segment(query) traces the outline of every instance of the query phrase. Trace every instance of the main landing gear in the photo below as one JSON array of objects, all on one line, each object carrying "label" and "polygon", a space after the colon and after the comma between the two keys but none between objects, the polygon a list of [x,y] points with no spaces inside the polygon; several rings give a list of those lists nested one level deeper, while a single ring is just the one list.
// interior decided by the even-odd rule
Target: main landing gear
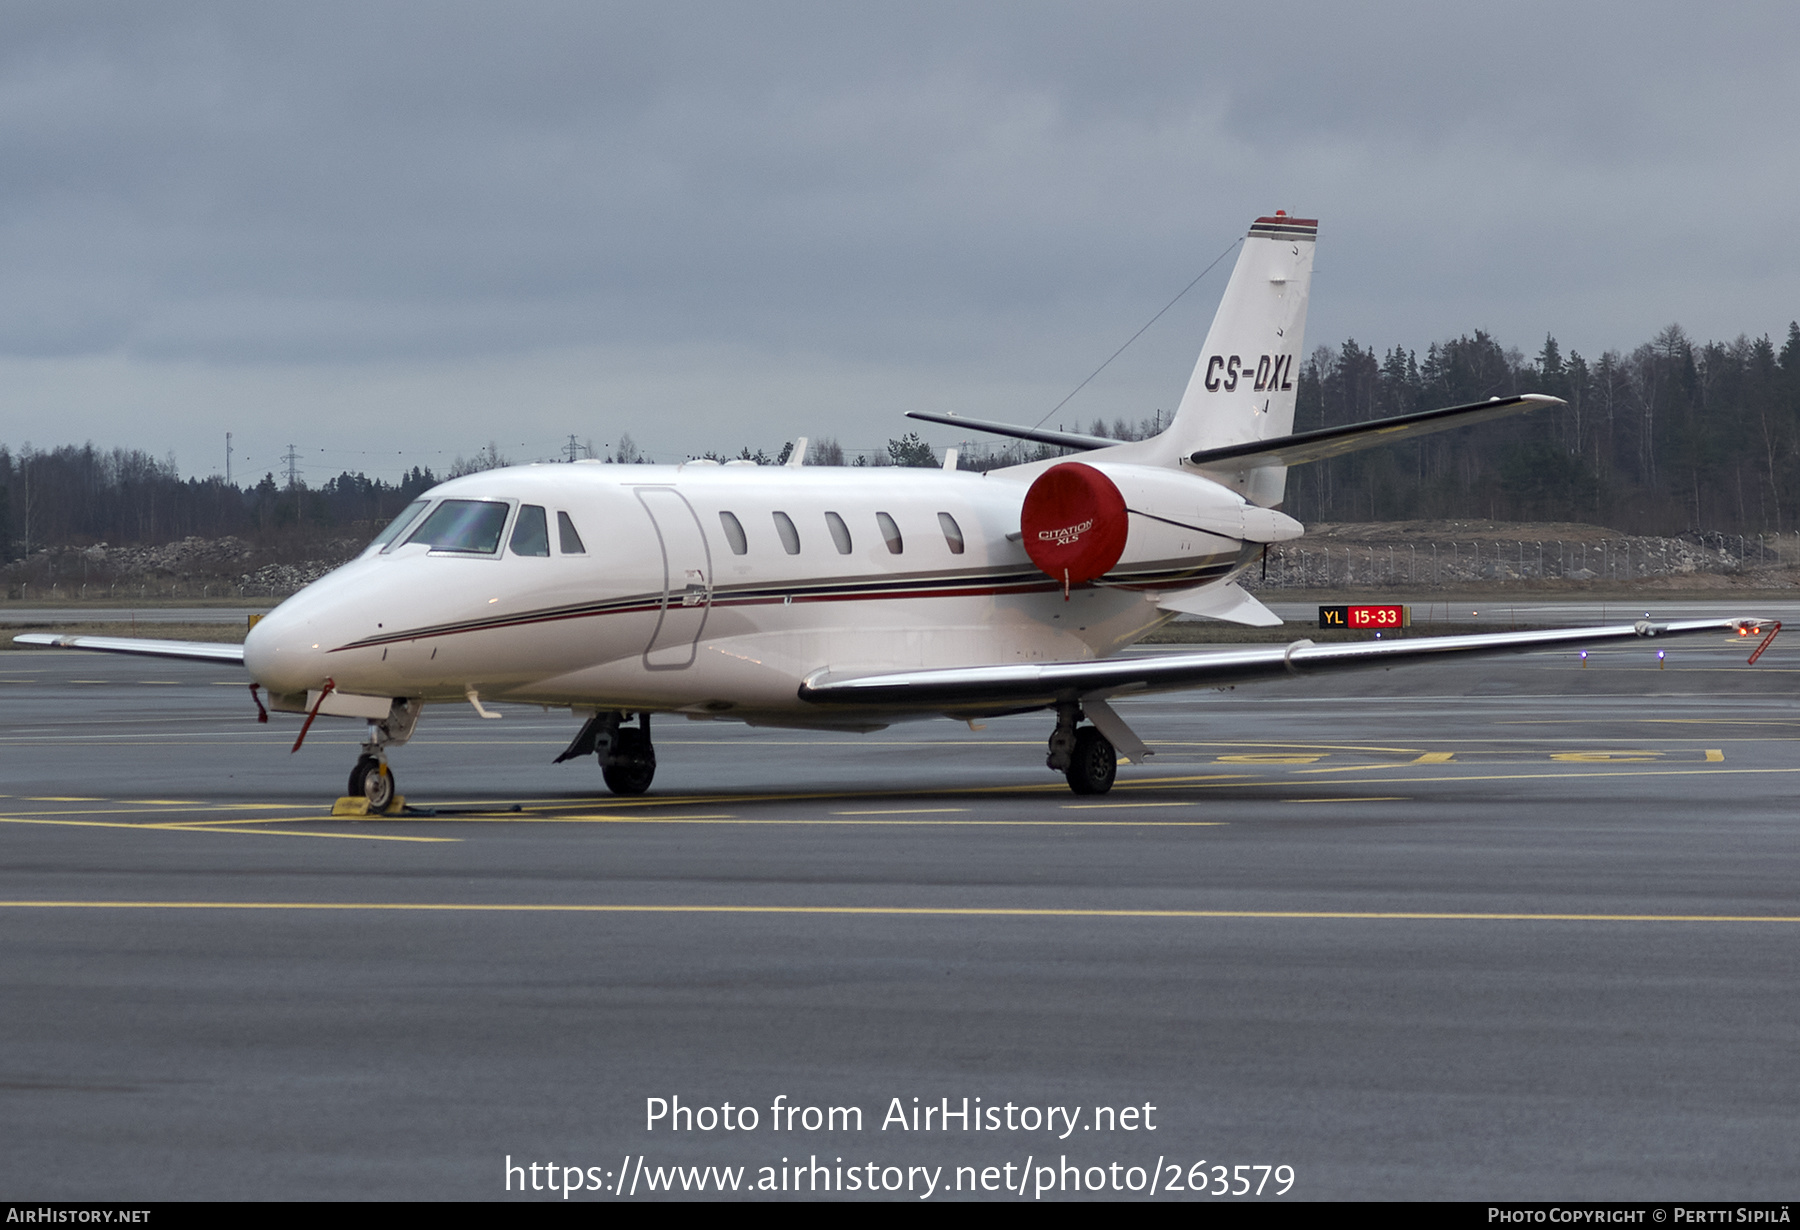
[{"label": "main landing gear", "polygon": [[1118,753],[1113,744],[1094,726],[1077,726],[1083,715],[1079,704],[1065,703],[1057,705],[1057,725],[1048,741],[1047,768],[1063,772],[1073,793],[1084,795],[1106,794],[1113,786],[1116,775]]},{"label": "main landing gear", "polygon": [[369,721],[369,735],[350,774],[347,795],[366,798],[370,812],[382,812],[395,802],[397,795],[395,780],[386,760],[386,748],[402,745],[410,739],[424,704],[417,699],[396,699],[387,718]]},{"label": "main landing gear", "polygon": [[553,763],[559,763],[590,754],[597,756],[606,785],[617,795],[636,795],[645,793],[651,785],[656,770],[656,759],[651,737],[649,713],[638,713],[636,727],[622,725],[628,715],[618,711],[595,713],[583,726],[573,741]]}]

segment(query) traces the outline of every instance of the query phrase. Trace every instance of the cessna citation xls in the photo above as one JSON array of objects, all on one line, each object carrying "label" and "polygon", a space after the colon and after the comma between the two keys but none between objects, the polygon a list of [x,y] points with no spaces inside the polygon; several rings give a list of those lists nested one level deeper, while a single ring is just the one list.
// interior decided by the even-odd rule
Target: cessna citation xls
[{"label": "cessna citation xls", "polygon": [[1717,620],[1316,645],[1309,641],[1204,652],[1120,656],[1120,651],[1181,612],[1265,627],[1281,621],[1234,582],[1272,544],[1299,538],[1303,526],[1279,511],[1288,466],[1562,402],[1528,395],[1297,434],[1291,430],[1317,223],[1277,213],[1252,225],[1177,414],[1162,435],[1130,443],[917,412],[914,417],[1081,450],[1087,455],[989,471],[804,467],[804,439],[784,467],[692,462],[673,467],[543,464],[482,472],[440,484],[399,515],[356,559],[286,600],[236,645],[28,633],[22,643],[242,663],[280,711],[317,715],[365,719],[369,732],[349,785],[376,810],[395,800],[389,753],[412,737],[425,704],[507,702],[567,707],[582,724],[559,760],[596,755],[611,790],[643,793],[655,774],[651,714],[817,729],[873,731],[898,720],[939,716],[965,720],[1039,710],[1055,715],[1047,763],[1080,794],[1108,791],[1121,753],[1135,763],[1151,752],[1109,704],[1113,697],[1514,650],[1751,627],[1755,621]]}]

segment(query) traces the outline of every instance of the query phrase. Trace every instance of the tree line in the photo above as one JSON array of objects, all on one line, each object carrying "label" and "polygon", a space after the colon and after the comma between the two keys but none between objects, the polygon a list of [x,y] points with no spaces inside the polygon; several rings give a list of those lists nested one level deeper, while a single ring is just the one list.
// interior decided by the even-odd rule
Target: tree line
[{"label": "tree line", "polygon": [[1607,351],[1595,361],[1562,349],[1551,335],[1531,360],[1481,332],[1429,346],[1421,360],[1415,350],[1362,348],[1354,341],[1315,350],[1300,372],[1295,430],[1303,431],[1522,393],[1543,393],[1565,399],[1569,405],[1298,468],[1290,473],[1286,508],[1303,522],[1473,518],[1513,521],[1585,521],[1635,534],[1666,535],[1705,530],[1747,534],[1792,530],[1800,514],[1800,324],[1792,324],[1779,350],[1766,338],[1697,344],[1674,324],[1631,352]]},{"label": "tree line", "polygon": [[[1529,392],[1560,396],[1569,405],[1300,467],[1290,472],[1286,510],[1304,522],[1470,519],[1592,522],[1640,536],[1702,531],[1746,534],[1791,531],[1800,519],[1800,322],[1777,349],[1767,337],[1697,344],[1674,324],[1631,352],[1607,351],[1595,361],[1562,349],[1552,335],[1530,359],[1480,331],[1417,350],[1364,348],[1353,340],[1315,350],[1298,372],[1296,432]],[[0,557],[11,559],[43,546],[158,544],[190,536],[268,539],[362,533],[386,520],[441,478],[417,466],[395,483],[345,472],[317,487],[279,483],[272,473],[244,488],[215,477],[181,479],[174,459],[90,444],[43,450],[0,446]],[[965,446],[961,467],[982,470],[1058,455],[1059,450],[1014,442]],[[855,454],[849,464],[935,466],[941,460],[915,432],[889,441],[885,455]],[[1143,438],[1167,426],[1162,411],[1138,420],[1093,421],[1088,434],[1124,440]],[[821,438],[808,450],[807,464],[846,465],[846,449]],[[761,448],[698,456],[780,464],[792,443],[771,452]],[[446,477],[507,463],[492,445],[469,461],[459,457]],[[615,464],[641,460],[625,435]]]},{"label": "tree line", "polygon": [[346,472],[315,488],[282,485],[269,473],[253,486],[240,487],[217,477],[181,479],[174,459],[160,460],[140,450],[100,449],[91,444],[41,450],[0,446],[0,558],[13,559],[47,546],[156,545],[188,537],[216,538],[231,535],[261,540],[331,536],[333,532],[358,532],[393,516],[419,493],[440,481],[429,469],[416,467],[395,484]]}]

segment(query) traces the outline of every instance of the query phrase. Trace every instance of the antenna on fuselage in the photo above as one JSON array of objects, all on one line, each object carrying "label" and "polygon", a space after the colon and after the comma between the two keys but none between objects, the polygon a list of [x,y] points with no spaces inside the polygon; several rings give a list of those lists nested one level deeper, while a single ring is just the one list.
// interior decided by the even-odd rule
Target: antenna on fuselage
[{"label": "antenna on fuselage", "polygon": [[791,468],[798,468],[803,466],[808,444],[808,438],[803,436],[795,439],[791,453],[785,465]]}]

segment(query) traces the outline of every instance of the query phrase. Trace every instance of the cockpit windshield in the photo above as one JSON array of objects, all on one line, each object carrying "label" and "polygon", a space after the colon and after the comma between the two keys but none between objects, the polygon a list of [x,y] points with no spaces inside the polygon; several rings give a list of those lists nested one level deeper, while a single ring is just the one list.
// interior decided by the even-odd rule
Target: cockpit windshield
[{"label": "cockpit windshield", "polygon": [[446,500],[440,504],[406,540],[408,544],[423,543],[435,551],[495,554],[511,507],[508,503],[496,501]]},{"label": "cockpit windshield", "polygon": [[429,500],[418,500],[409,505],[382,530],[369,544],[369,548],[384,547],[397,538],[419,515],[428,504]]}]

